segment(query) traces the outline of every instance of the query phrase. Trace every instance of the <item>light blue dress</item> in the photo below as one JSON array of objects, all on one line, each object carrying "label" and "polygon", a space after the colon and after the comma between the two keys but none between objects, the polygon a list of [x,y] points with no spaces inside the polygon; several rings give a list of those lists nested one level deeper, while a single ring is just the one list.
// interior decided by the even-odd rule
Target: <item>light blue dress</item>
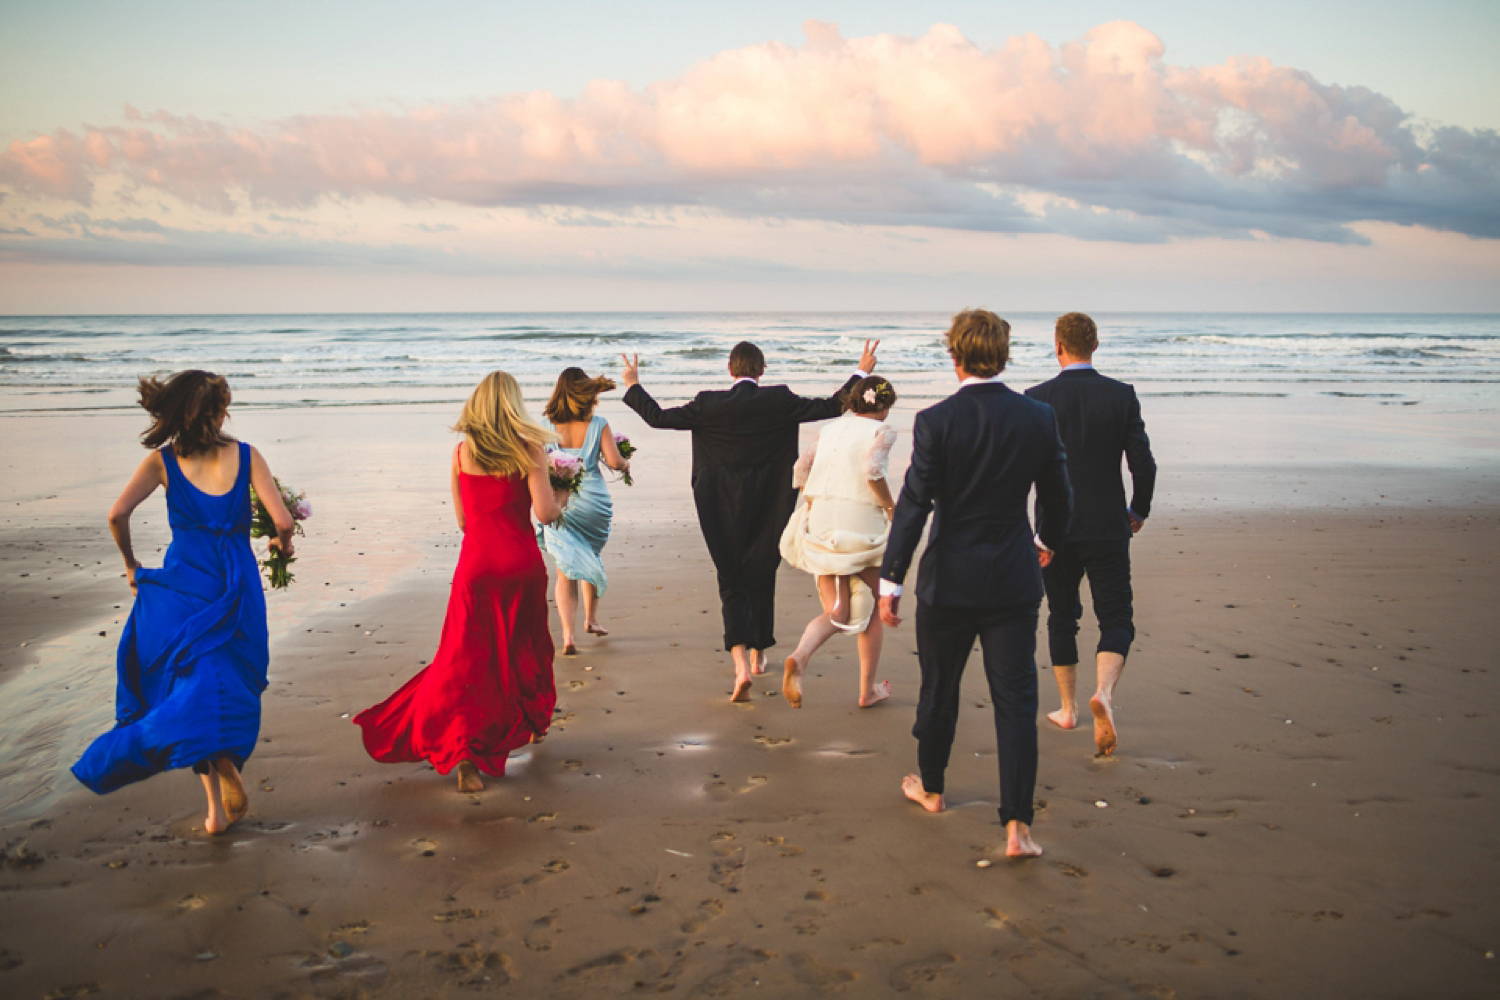
[{"label": "light blue dress", "polygon": [[589,582],[602,597],[608,584],[601,557],[610,534],[613,510],[611,498],[600,468],[601,437],[607,421],[596,415],[591,420],[582,446],[576,449],[560,448],[562,452],[579,457],[584,462],[584,473],[580,491],[569,500],[561,519],[553,525],[546,525],[538,532],[539,542],[563,575],[570,579]]}]

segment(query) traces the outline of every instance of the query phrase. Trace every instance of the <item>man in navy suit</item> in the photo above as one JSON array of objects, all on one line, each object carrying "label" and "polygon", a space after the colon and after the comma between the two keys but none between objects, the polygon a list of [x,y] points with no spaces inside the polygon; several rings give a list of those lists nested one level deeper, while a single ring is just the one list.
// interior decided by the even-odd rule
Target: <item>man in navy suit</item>
[{"label": "man in navy suit", "polygon": [[[959,712],[961,678],[976,638],[980,641],[995,719],[1001,795],[1000,818],[1007,831],[1007,856],[1026,857],[1043,853],[1030,835],[1037,764],[1037,680],[1035,650],[1038,610],[1043,591],[1040,567],[1063,538],[1072,508],[1064,450],[1052,409],[1009,389],[998,379],[1008,360],[1010,326],[992,312],[974,309],[955,316],[946,339],[961,388],[953,395],[915,416],[911,462],[897,505],[880,577],[880,613],[885,624],[896,627],[903,581],[930,512],[934,521],[918,574],[916,624],[921,686],[915,726],[920,774],[909,774],[902,783],[905,795],[933,813],[944,810],[945,775]],[[1047,521],[1034,539],[1025,504],[1034,484]]]},{"label": "man in navy suit", "polygon": [[[1077,723],[1075,696],[1078,653],[1076,638],[1083,609],[1079,593],[1080,580],[1087,575],[1100,634],[1096,655],[1097,689],[1090,701],[1097,752],[1103,757],[1114,753],[1117,741],[1112,699],[1134,636],[1129,550],[1131,536],[1140,531],[1150,510],[1157,470],[1133,386],[1101,375],[1091,364],[1098,342],[1096,323],[1083,313],[1069,313],[1056,320],[1055,352],[1062,371],[1056,378],[1027,390],[1027,395],[1053,407],[1067,452],[1068,473],[1074,492],[1074,513],[1064,541],[1043,573],[1049,610],[1048,623],[1049,648],[1062,706],[1047,717],[1062,729],[1074,729]],[[1131,473],[1133,492],[1127,505],[1121,471],[1122,456]],[[1044,525],[1046,513],[1038,508],[1038,523]]]},{"label": "man in navy suit", "polygon": [[758,347],[746,341],[734,346],[727,365],[734,384],[727,390],[702,391],[682,406],[663,409],[640,384],[637,357],[624,357],[625,402],[652,428],[683,429],[692,431],[692,487],[701,530],[717,571],[724,626],[724,642],[734,663],[735,683],[731,702],[749,701],[753,675],[765,672],[765,650],[774,644],[774,608],[776,573],[781,561],[778,540],[797,503],[791,475],[798,453],[798,428],[801,423],[836,418],[842,411],[843,393],[874,369],[879,341],[866,341],[858,369],[837,392],[826,398],[801,398],[784,385],[760,386],[766,360]]}]

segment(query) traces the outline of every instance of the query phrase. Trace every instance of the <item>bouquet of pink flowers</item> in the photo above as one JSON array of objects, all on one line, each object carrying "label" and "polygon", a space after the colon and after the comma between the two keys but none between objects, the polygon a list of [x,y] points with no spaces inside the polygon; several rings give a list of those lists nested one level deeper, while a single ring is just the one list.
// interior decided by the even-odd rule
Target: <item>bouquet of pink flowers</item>
[{"label": "bouquet of pink flowers", "polygon": [[549,450],[547,454],[549,476],[553,489],[576,495],[580,490],[584,473],[584,464],[580,458],[555,450]]},{"label": "bouquet of pink flowers", "polygon": [[[615,433],[613,436],[618,449],[622,457],[628,461],[633,454],[639,449],[623,434]],[[633,480],[628,468],[621,473],[621,481],[628,486],[633,485]]]},{"label": "bouquet of pink flowers", "polygon": [[[260,565],[266,569],[271,586],[276,589],[285,589],[295,578],[289,569],[290,563],[295,561],[295,557],[288,557],[278,548],[271,548]],[[277,478],[276,485],[284,504],[294,520],[294,534],[300,535],[304,533],[301,523],[312,515],[312,508],[303,491],[295,491],[282,485]],[[278,534],[271,516],[251,485],[252,520],[250,534],[252,538],[275,538]]]}]

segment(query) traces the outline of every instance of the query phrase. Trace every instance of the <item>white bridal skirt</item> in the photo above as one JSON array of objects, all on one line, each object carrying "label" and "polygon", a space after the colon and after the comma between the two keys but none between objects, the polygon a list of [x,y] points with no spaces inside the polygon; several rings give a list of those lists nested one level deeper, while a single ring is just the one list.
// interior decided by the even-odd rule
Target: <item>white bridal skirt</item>
[{"label": "white bridal skirt", "polygon": [[864,569],[879,566],[884,556],[889,530],[888,520],[883,510],[874,504],[833,497],[808,498],[804,495],[799,501],[780,539],[780,552],[784,559],[796,568],[816,576],[850,576],[851,604],[848,625],[837,626],[847,632],[863,632],[875,610],[876,596],[856,575]]}]

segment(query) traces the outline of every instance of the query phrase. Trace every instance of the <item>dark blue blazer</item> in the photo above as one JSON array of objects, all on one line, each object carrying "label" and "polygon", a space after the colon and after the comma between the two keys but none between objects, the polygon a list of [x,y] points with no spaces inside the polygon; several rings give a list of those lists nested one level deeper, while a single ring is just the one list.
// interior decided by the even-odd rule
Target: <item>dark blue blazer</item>
[{"label": "dark blue blazer", "polygon": [[988,608],[1039,603],[1044,590],[1026,506],[1033,483],[1050,527],[1042,535],[1043,543],[1054,549],[1061,541],[1072,505],[1064,448],[1052,409],[997,382],[970,385],[915,416],[911,464],[900,494],[881,571],[881,578],[902,584],[930,512],[933,525],[919,569],[916,595],[921,602],[934,606]]},{"label": "dark blue blazer", "polygon": [[[1141,518],[1149,517],[1157,472],[1134,387],[1107,377],[1092,369],[1073,369],[1026,391],[1028,396],[1048,404],[1056,412],[1058,426],[1066,449],[1068,472],[1074,495],[1073,515],[1065,536],[1068,541],[1128,540],[1131,536],[1121,468],[1122,455],[1131,472],[1133,493],[1128,506]],[[1039,526],[1046,525],[1047,514],[1040,506],[1036,514]]]}]

